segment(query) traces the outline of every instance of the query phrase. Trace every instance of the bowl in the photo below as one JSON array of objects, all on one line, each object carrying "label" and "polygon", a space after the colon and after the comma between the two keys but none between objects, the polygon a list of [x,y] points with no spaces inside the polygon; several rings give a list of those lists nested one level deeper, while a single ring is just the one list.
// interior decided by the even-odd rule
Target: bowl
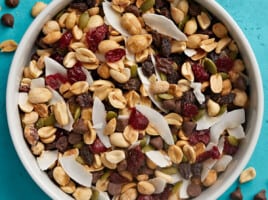
[{"label": "bowl", "polygon": [[[237,43],[247,68],[250,84],[250,103],[247,115],[247,124],[245,128],[246,136],[243,140],[238,151],[235,155],[231,163],[228,167],[225,172],[221,174],[215,184],[204,191],[201,195],[196,198],[196,200],[207,199],[216,199],[227,190],[236,179],[249,160],[253,152],[257,142],[262,124],[263,108],[264,101],[262,83],[261,77],[256,59],[248,41],[239,27],[229,14],[215,1],[207,0],[195,0],[209,10],[214,15],[227,26],[230,34]],[[28,173],[40,188],[49,196],[53,199],[63,199],[67,200],[72,198],[61,190],[49,179],[46,173],[40,170],[35,158],[28,147],[23,136],[18,106],[18,95],[19,81],[21,78],[24,66],[28,63],[31,56],[35,40],[41,30],[43,25],[47,20],[51,19],[54,15],[71,2],[71,0],[60,0],[56,1],[52,1],[48,6],[32,23],[24,35],[16,51],[9,73],[6,97],[6,101],[7,115],[9,128],[13,143],[19,157]]]}]

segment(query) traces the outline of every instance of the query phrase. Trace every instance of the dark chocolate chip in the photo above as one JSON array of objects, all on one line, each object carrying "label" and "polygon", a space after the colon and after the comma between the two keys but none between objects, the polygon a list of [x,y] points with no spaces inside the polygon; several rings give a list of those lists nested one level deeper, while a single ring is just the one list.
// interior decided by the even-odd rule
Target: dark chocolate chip
[{"label": "dark chocolate chip", "polygon": [[254,196],[254,200],[266,200],[267,199],[266,196],[266,190],[261,190],[259,193]]},{"label": "dark chocolate chip", "polygon": [[187,194],[191,197],[196,197],[200,195],[202,191],[201,186],[198,184],[192,183],[188,185],[187,190]]},{"label": "dark chocolate chip", "polygon": [[233,200],[242,200],[243,198],[240,187],[237,187],[235,191],[231,193],[230,198]]}]

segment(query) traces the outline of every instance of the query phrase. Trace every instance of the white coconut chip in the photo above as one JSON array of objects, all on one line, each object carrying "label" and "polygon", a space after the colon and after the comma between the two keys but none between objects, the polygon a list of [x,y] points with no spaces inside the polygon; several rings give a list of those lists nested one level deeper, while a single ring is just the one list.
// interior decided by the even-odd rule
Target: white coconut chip
[{"label": "white coconut chip", "polygon": [[136,105],[136,109],[140,112],[145,116],[146,116],[149,121],[155,128],[159,134],[168,145],[173,145],[174,143],[173,137],[167,122],[163,116],[157,111],[147,106],[141,105]]},{"label": "white coconut chip", "polygon": [[231,136],[233,136],[238,139],[243,139],[245,137],[245,133],[243,128],[240,124],[239,126],[235,128],[231,128],[227,129],[228,134]]},{"label": "white coconut chip", "polygon": [[166,180],[160,177],[155,177],[157,178],[149,179],[148,182],[151,183],[154,187],[155,189],[154,194],[159,194],[163,192],[165,188],[167,183]]},{"label": "white coconut chip", "polygon": [[45,75],[47,76],[52,75],[58,73],[62,75],[67,76],[67,71],[64,66],[63,66],[59,63],[53,59],[49,57],[45,57],[44,59],[45,65]]},{"label": "white coconut chip", "polygon": [[201,175],[201,181],[204,181],[208,174],[210,169],[212,169],[212,168],[215,164],[217,161],[217,159],[214,159],[210,158],[206,160],[202,163],[203,165]]},{"label": "white coconut chip", "polygon": [[38,157],[37,158],[37,162],[40,169],[44,171],[45,170],[46,170],[50,167],[57,161],[58,155],[58,150],[53,150],[55,151],[43,151],[41,155]]},{"label": "white coconut chip", "polygon": [[218,149],[221,155],[223,152],[224,147],[225,137],[223,136],[221,137],[220,137],[218,145]]},{"label": "white coconut chip", "polygon": [[44,88],[45,86],[45,79],[43,78],[35,78],[37,79],[33,79],[32,78],[30,87],[31,89],[34,88]]},{"label": "white coconut chip", "polygon": [[207,115],[207,113],[204,114],[197,122],[196,130],[202,130],[210,128],[212,126],[223,119],[223,118],[226,114],[228,112],[224,112],[223,114],[216,117],[211,117]]},{"label": "white coconut chip", "polygon": [[147,77],[145,76],[144,75],[141,68],[139,68],[137,69],[138,75],[146,91],[147,92],[150,99],[154,104],[156,106],[162,111],[166,113],[167,113],[167,110],[166,110],[162,107],[160,102],[156,100],[153,94],[151,93],[150,88],[150,83]]},{"label": "white coconut chip", "polygon": [[111,3],[107,1],[104,1],[102,4],[105,17],[106,16],[105,20],[116,30],[124,36],[130,36],[130,35],[124,28],[121,23],[121,15],[117,12],[111,7]]},{"label": "white coconut chip", "polygon": [[216,163],[213,168],[218,172],[222,172],[225,171],[229,164],[232,160],[232,156],[228,155],[223,155]]},{"label": "white coconut chip", "polygon": [[85,73],[86,77],[86,81],[88,82],[89,86],[92,85],[92,84],[94,81],[92,77],[91,72],[89,72],[86,68],[82,67],[82,71]]},{"label": "white coconut chip", "polygon": [[235,128],[244,123],[245,121],[245,110],[243,109],[238,109],[227,113],[220,121],[212,126],[210,130],[211,142],[214,143],[218,143],[218,140],[220,136],[226,129]]},{"label": "white coconut chip", "polygon": [[197,82],[191,82],[190,86],[193,90],[193,92],[195,96],[199,103],[199,104],[203,104],[205,101],[205,96],[202,92],[201,90],[202,86],[202,84]]},{"label": "white coconut chip", "polygon": [[191,57],[197,54],[197,51],[193,49],[186,48],[184,51],[184,54],[189,57]]},{"label": "white coconut chip", "polygon": [[99,195],[98,193],[98,199],[96,200],[110,200],[110,198],[107,192],[100,191],[98,190]]},{"label": "white coconut chip", "polygon": [[172,177],[172,182],[171,180],[170,184],[174,184],[178,182],[183,180],[182,175],[181,177],[180,173],[175,173],[177,174],[173,174],[169,175]]},{"label": "white coconut chip", "polygon": [[155,30],[159,33],[170,37],[176,40],[181,41],[187,41],[187,36],[175,25],[173,21],[162,15],[160,15],[149,13],[147,13],[142,16],[146,25],[147,25],[154,30]]},{"label": "white coconut chip", "polygon": [[188,199],[189,197],[188,192],[187,194],[187,189],[190,183],[190,180],[183,179],[181,186],[179,190],[179,197],[182,199]]},{"label": "white coconut chip", "polygon": [[49,87],[49,88],[52,93],[52,98],[49,102],[49,105],[53,105],[58,102],[65,102],[62,96],[55,90]]},{"label": "white coconut chip", "polygon": [[148,158],[154,163],[158,166],[162,168],[165,167],[167,167],[171,165],[171,161],[169,157],[163,154],[159,151],[153,150],[154,151],[149,151],[145,153]]},{"label": "white coconut chip", "polygon": [[157,67],[156,61],[154,55],[151,53],[150,55],[151,59],[155,72],[155,73],[157,80],[161,80],[161,78],[158,70]]},{"label": "white coconut chip", "polygon": [[28,93],[24,92],[20,92],[18,98],[18,103],[19,107],[22,111],[27,112],[27,113],[32,111],[34,108],[33,104],[31,104],[28,100]]},{"label": "white coconut chip", "polygon": [[101,100],[97,97],[94,98],[92,113],[92,118],[94,128],[95,127],[101,125],[103,126],[97,129],[96,130],[97,134],[99,138],[106,148],[110,148],[111,146],[111,144],[108,136],[104,135],[104,130],[106,126],[106,112],[105,107]]},{"label": "white coconut chip", "polygon": [[72,179],[81,185],[87,187],[91,187],[92,181],[92,174],[85,169],[84,166],[77,162],[74,155],[70,155],[72,156],[64,156],[59,158],[59,161],[63,169],[68,175]]}]

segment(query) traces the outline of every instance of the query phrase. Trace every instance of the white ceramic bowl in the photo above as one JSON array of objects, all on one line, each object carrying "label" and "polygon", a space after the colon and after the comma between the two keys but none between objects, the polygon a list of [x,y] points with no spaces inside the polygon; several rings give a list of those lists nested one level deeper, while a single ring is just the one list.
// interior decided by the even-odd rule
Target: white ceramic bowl
[{"label": "white ceramic bowl", "polygon": [[[247,163],[253,152],[258,139],[262,123],[263,111],[263,91],[261,78],[257,62],[253,52],[246,38],[238,26],[228,13],[215,1],[207,0],[195,0],[205,7],[221,21],[227,26],[231,35],[237,43],[247,68],[250,81],[250,106],[247,115],[246,137],[242,143],[232,162],[224,173],[222,174],[214,185],[203,192],[196,200],[212,199],[212,200],[217,198],[233,183]],[[53,199],[62,200],[73,199],[58,188],[38,166],[35,158],[29,149],[24,139],[20,121],[18,106],[18,93],[19,83],[22,75],[23,67],[29,62],[34,44],[35,41],[44,23],[51,18],[58,12],[68,4],[72,0],[58,0],[56,1],[52,1],[49,5],[34,21],[28,29],[21,41],[15,54],[9,74],[6,98],[7,112],[8,122],[11,136],[17,152],[24,166],[30,175],[43,191]]]}]

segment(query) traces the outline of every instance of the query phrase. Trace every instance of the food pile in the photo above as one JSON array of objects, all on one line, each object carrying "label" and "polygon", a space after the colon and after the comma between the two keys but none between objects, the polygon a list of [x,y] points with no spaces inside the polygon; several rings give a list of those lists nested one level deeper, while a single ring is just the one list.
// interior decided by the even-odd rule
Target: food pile
[{"label": "food pile", "polygon": [[171,199],[189,199],[199,196],[201,192],[215,183],[218,177],[228,166],[239,147],[240,141],[244,138],[245,112],[248,105],[248,79],[245,67],[237,46],[223,23],[201,6],[194,1],[182,0],[167,1],[163,0],[117,0],[100,2],[92,0],[74,0],[53,18],[45,23],[36,41],[35,49],[28,66],[24,66],[23,75],[20,83],[18,104],[20,111],[24,136],[41,169],[66,193],[71,195],[76,199],[135,199],[142,200]]}]

